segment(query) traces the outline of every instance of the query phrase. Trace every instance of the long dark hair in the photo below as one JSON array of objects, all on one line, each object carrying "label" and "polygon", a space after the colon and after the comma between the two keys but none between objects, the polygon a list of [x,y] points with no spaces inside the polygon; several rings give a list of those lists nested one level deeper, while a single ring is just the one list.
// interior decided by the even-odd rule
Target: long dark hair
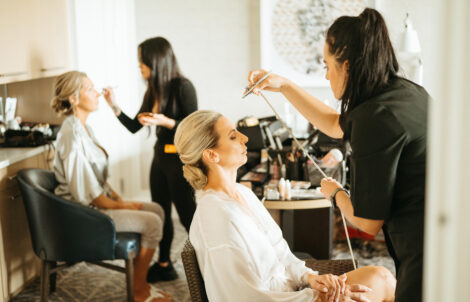
[{"label": "long dark hair", "polygon": [[329,52],[335,56],[337,62],[341,64],[348,60],[349,64],[348,78],[342,98],[340,124],[343,130],[345,129],[345,122],[348,113],[365,101],[377,95],[389,86],[391,78],[396,77],[399,67],[389,36],[388,30],[381,14],[374,9],[366,8],[358,17],[344,16],[337,18],[327,31],[326,42],[329,47]]},{"label": "long dark hair", "polygon": [[148,81],[148,85],[147,90],[144,96],[144,101],[151,106],[153,106],[155,99],[158,99],[159,105],[159,112],[163,111],[168,101],[170,86],[173,79],[182,77],[176,58],[170,43],[164,37],[156,37],[145,40],[138,46],[139,54],[139,60],[151,69],[151,75]]}]

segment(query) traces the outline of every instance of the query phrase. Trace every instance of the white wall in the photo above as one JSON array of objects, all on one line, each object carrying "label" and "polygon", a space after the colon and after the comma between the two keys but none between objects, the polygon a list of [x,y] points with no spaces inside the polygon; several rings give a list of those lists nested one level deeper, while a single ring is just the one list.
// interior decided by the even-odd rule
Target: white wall
[{"label": "white wall", "polygon": [[[173,47],[183,74],[191,80],[195,86],[198,96],[199,108],[214,110],[222,113],[234,122],[245,116],[251,115],[259,117],[274,115],[262,99],[251,96],[241,101],[242,90],[248,83],[247,79],[249,71],[260,67],[259,0],[200,0],[194,1],[174,0],[170,1],[160,0],[135,0],[136,38],[138,44],[146,39],[157,36],[162,36],[168,39]],[[141,143],[140,164],[142,179],[148,175],[155,139],[153,135]],[[287,103],[281,95],[267,92],[266,95],[282,115]],[[334,101],[329,88],[321,88],[310,91],[323,100]],[[297,125],[308,125],[304,118],[296,113]],[[140,85],[140,96],[145,89],[144,85]],[[297,113],[291,106],[291,112]]]},{"label": "white wall", "polygon": [[[137,40],[139,42],[154,36],[165,36],[172,44],[183,72],[195,85],[198,93],[200,108],[219,111],[227,116],[233,121],[247,115],[264,116],[273,114],[260,98],[252,97],[242,101],[240,97],[242,90],[247,84],[247,76],[249,71],[260,67],[259,0],[203,0],[193,1],[175,0],[171,1],[157,0],[135,0]],[[408,11],[420,38],[422,49],[422,58],[424,66],[424,85],[433,96],[437,87],[436,66],[437,58],[434,43],[438,25],[434,21],[438,11],[433,3],[438,1],[376,0],[377,6],[386,19],[394,46],[397,45],[400,33],[403,29],[405,15]],[[321,100],[327,100],[334,105],[334,99],[328,87],[308,89],[311,93]],[[268,97],[272,100],[279,111],[284,112],[284,100],[281,95],[268,93]]]},{"label": "white wall", "polygon": [[392,42],[396,51],[399,44],[400,34],[404,29],[404,20],[407,12],[409,14],[414,27],[418,34],[422,50],[421,54],[424,68],[423,85],[432,96],[436,95],[436,89],[440,80],[438,72],[438,65],[442,60],[438,54],[437,48],[439,45],[437,38],[441,29],[439,19],[440,9],[439,0],[415,0],[411,1],[401,0],[377,0],[378,9],[383,15],[387,24]]},{"label": "white wall", "polygon": [[[99,91],[104,87],[110,85],[118,85],[115,89],[119,104],[132,118],[140,106],[142,98],[139,94],[138,81],[140,74],[138,70],[135,34],[134,5],[133,1],[125,0],[73,0],[71,10],[74,31],[73,36],[76,69],[86,72],[95,85],[95,88]],[[114,115],[103,98],[101,98],[98,111],[92,113],[87,121],[93,129],[99,141],[110,155],[110,184],[126,198],[138,195],[142,189],[148,188],[148,173],[141,173],[139,156],[147,134],[142,131],[134,136],[123,127]],[[147,194],[147,200],[151,195]]]},{"label": "white wall", "polygon": [[[193,1],[175,0],[171,1],[159,0],[136,0],[136,18],[137,38],[139,42],[154,36],[163,36],[171,42],[177,56],[182,71],[194,84],[198,93],[199,105],[200,109],[209,109],[221,112],[234,122],[240,118],[249,115],[254,115],[259,117],[273,115],[269,108],[261,98],[249,97],[244,100],[240,98],[244,88],[248,83],[247,78],[249,71],[260,67],[260,53],[259,0],[203,0]],[[281,95],[267,92],[266,96],[272,100],[275,106],[280,112],[284,112],[284,100]],[[320,99],[334,100],[329,87],[310,90]]]}]

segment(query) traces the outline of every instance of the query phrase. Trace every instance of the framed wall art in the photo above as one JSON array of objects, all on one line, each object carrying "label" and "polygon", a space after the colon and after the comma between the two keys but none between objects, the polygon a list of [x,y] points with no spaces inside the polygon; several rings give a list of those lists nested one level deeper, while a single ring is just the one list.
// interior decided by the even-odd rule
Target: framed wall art
[{"label": "framed wall art", "polygon": [[365,7],[376,7],[375,1],[371,0],[260,0],[261,54],[261,68],[283,75],[303,87],[319,87],[328,85],[325,75],[323,60],[323,50],[326,30],[336,18],[342,15],[352,15],[357,16]]}]

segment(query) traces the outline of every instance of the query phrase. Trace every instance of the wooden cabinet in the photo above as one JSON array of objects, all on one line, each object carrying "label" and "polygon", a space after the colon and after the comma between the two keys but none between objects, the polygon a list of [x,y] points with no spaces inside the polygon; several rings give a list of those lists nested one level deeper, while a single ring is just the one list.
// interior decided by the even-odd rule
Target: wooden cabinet
[{"label": "wooden cabinet", "polygon": [[35,20],[34,37],[35,37],[33,46],[31,50],[31,65],[33,74],[33,78],[46,77],[57,75],[68,69],[70,65],[70,53],[69,32],[67,0],[53,0],[41,1],[35,0],[36,9]]},{"label": "wooden cabinet", "polygon": [[10,81],[16,81],[25,80],[30,78],[28,63],[29,39],[32,34],[30,30],[34,28],[30,10],[25,9],[29,0],[20,0],[16,1],[0,0],[0,36],[2,40],[0,51],[0,83],[6,83]]},{"label": "wooden cabinet", "polygon": [[0,49],[0,84],[57,75],[69,69],[71,65],[70,53],[70,27],[68,15],[69,0],[49,0],[45,1],[37,0],[0,0],[0,35],[2,42]]},{"label": "wooden cabinet", "polygon": [[18,162],[11,165],[0,170],[0,249],[1,291],[0,301],[9,301],[11,297],[17,294],[31,281],[40,274],[40,262],[38,257],[34,253],[32,247],[27,217],[17,181],[15,176],[19,170],[26,168],[37,168],[50,169],[52,152],[46,151],[40,154]]}]

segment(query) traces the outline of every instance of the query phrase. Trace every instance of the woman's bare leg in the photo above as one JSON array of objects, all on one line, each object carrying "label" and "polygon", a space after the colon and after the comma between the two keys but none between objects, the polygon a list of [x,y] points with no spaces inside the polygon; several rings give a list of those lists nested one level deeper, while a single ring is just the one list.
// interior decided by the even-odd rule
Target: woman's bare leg
[{"label": "woman's bare leg", "polygon": [[149,294],[149,286],[146,281],[146,275],[149,265],[154,253],[155,249],[151,249],[147,248],[141,246],[140,250],[135,260],[134,283],[134,297],[136,302],[141,301],[145,301]]},{"label": "woman's bare leg", "polygon": [[[149,297],[150,293],[150,285],[146,282],[146,278],[150,262],[154,254],[155,249],[146,248],[141,246],[139,253],[136,258],[135,262],[134,283],[134,296],[135,302],[139,302],[144,301]],[[152,301],[156,302],[162,302],[171,301],[170,295],[165,295],[165,298],[157,298]]]},{"label": "woman's bare leg", "polygon": [[[135,259],[134,284],[134,297],[136,302],[145,301],[150,294],[150,286],[146,281],[147,274],[150,262],[155,252],[155,248],[148,248],[147,246],[156,247],[162,236],[162,231],[163,211],[160,206],[143,202],[141,210],[120,209],[118,210],[105,210],[104,212],[112,218],[115,224],[116,231],[121,232],[133,232],[141,234],[141,241],[143,245]],[[170,301],[169,299],[159,298],[152,302],[157,302]],[[167,294],[162,292],[163,296]]]},{"label": "woman's bare leg", "polygon": [[346,273],[347,279],[346,283],[350,285],[355,284],[361,284],[367,286],[373,290],[364,294],[369,299],[374,302],[387,302],[395,300],[395,294],[396,280],[389,270],[384,267],[378,266],[366,266]]}]

